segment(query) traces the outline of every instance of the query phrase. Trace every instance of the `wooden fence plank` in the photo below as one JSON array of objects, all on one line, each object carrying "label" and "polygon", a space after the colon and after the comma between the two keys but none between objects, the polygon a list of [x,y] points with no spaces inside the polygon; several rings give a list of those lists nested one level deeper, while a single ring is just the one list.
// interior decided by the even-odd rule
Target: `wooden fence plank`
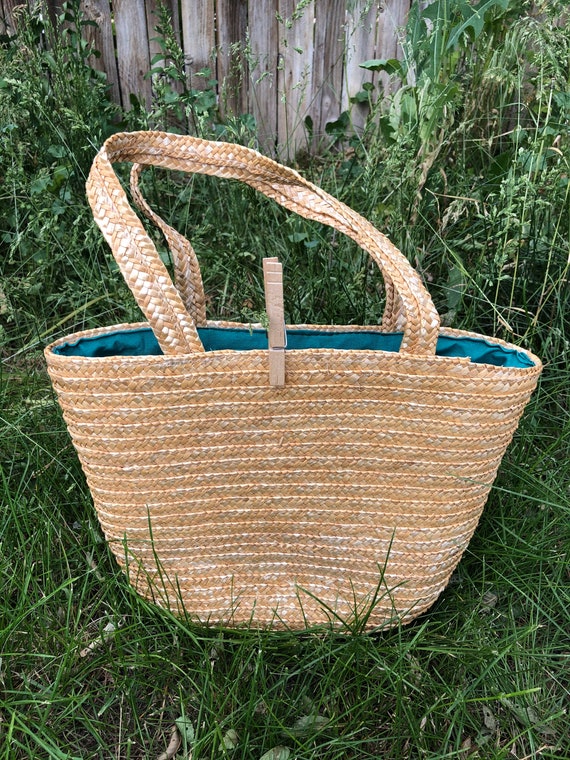
[{"label": "wooden fence plank", "polygon": [[87,20],[94,21],[98,26],[86,26],[83,33],[87,41],[93,44],[94,48],[100,53],[100,57],[90,56],[89,63],[94,69],[105,72],[110,89],[110,97],[115,102],[121,103],[118,68],[115,53],[115,44],[111,14],[110,0],[82,0],[82,8]]},{"label": "wooden fence plank", "polygon": [[[164,51],[160,39],[161,34],[157,29],[161,22],[159,6],[163,6],[168,14],[177,44],[182,48],[181,39],[180,19],[177,0],[146,0],[145,6],[148,34],[149,57],[151,68],[158,66],[164,66],[165,62],[164,55]],[[178,81],[171,81],[171,87],[181,93],[182,91],[182,83]],[[156,59],[154,64],[151,62]]]},{"label": "wooden fence plank", "polygon": [[373,83],[374,78],[373,73],[360,68],[360,64],[366,60],[375,57],[375,46],[378,5],[377,1],[370,4],[369,0],[355,0],[347,12],[345,66],[341,104],[343,111],[351,109],[352,123],[357,130],[361,130],[365,124],[368,108],[363,104],[352,104],[351,99],[361,90],[364,82]]},{"label": "wooden fence plank", "polygon": [[192,89],[204,89],[208,79],[201,76],[195,76],[205,69],[214,70],[213,54],[215,47],[215,0],[210,0],[181,0],[180,7],[183,49],[187,60],[187,70],[190,76]]},{"label": "wooden fence plank", "polygon": [[279,62],[277,74],[277,88],[278,92],[277,113],[278,154],[285,160],[293,157],[301,149],[308,148],[307,133],[304,122],[312,92],[312,73],[314,38],[314,0],[303,7],[295,0],[279,0]]},{"label": "wooden fence plank", "polygon": [[[43,11],[47,13],[53,25],[55,26],[58,16],[62,13],[63,9],[63,0],[40,0],[40,6]],[[33,9],[33,2],[28,2],[29,6]]]},{"label": "wooden fence plank", "polygon": [[[156,30],[157,23],[159,25],[158,4],[158,0],[145,0],[145,6],[148,41],[149,58],[152,67],[152,61],[154,57],[161,54],[162,50],[159,42],[157,38],[158,34]],[[171,5],[168,1],[163,3],[171,12]]]},{"label": "wooden fence plank", "polygon": [[327,123],[335,121],[340,114],[343,74],[344,52],[345,46],[344,42],[346,14],[344,3],[340,3],[336,0],[318,0],[315,6],[315,35],[313,57],[312,93],[309,105],[309,111],[313,124],[313,149],[318,150],[326,138],[325,128]]},{"label": "wooden fence plank", "polygon": [[272,3],[265,4],[257,0],[248,0],[248,11],[249,47],[248,55],[249,61],[248,111],[255,117],[260,147],[267,152],[273,154],[277,137],[277,96],[278,32],[278,24]]},{"label": "wooden fence plank", "polygon": [[145,79],[145,74],[149,71],[150,67],[148,40],[148,32],[144,5],[136,0],[113,0],[113,7],[116,35],[116,45],[118,61],[118,69],[122,104],[125,108],[129,107],[131,94],[135,95],[145,106],[150,107],[151,99],[151,84],[149,78]]},{"label": "wooden fence plank", "polygon": [[[386,0],[379,8],[375,49],[377,58],[402,58],[402,49],[400,43],[400,37],[403,33],[401,28],[405,25],[410,3],[404,3],[399,0]],[[388,94],[397,88],[398,84],[384,72],[380,72],[377,76],[376,83],[381,89],[381,93]]]},{"label": "wooden fence plank", "polygon": [[216,74],[219,85],[219,101],[222,114],[238,116],[247,112],[247,98],[248,66],[245,50],[248,21],[248,9],[247,0],[216,0],[217,69]]},{"label": "wooden fence plank", "polygon": [[178,0],[169,0],[168,6],[171,12],[171,21],[174,32],[178,43],[181,49],[183,49],[182,40],[182,32],[180,12],[180,8]]}]

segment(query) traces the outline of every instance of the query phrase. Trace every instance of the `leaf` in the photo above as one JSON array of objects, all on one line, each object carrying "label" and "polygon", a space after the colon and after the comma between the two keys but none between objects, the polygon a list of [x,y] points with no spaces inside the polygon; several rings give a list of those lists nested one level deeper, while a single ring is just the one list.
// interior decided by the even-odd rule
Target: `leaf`
[{"label": "leaf", "polygon": [[464,292],[467,286],[467,282],[464,273],[461,268],[454,265],[449,271],[448,280],[446,286],[446,299],[448,310],[452,311],[456,309],[460,303]]},{"label": "leaf", "polygon": [[88,646],[81,650],[80,655],[82,658],[87,656],[105,643],[105,641],[113,637],[116,633],[117,627],[113,622],[108,622],[105,626],[100,636],[91,642]]},{"label": "leaf", "polygon": [[38,175],[35,179],[31,181],[29,187],[31,196],[39,195],[46,191],[50,183],[50,178],[45,174],[41,175]]},{"label": "leaf", "polygon": [[172,730],[171,737],[168,745],[165,751],[158,756],[156,760],[172,760],[175,756],[179,748],[181,743],[180,739],[180,735],[175,725]]},{"label": "leaf", "polygon": [[337,120],[333,121],[327,122],[325,126],[325,132],[329,135],[333,136],[337,139],[342,139],[345,135],[347,129],[350,123],[350,118],[347,111],[342,111]]},{"label": "leaf", "polygon": [[189,718],[185,716],[181,716],[175,720],[175,724],[182,740],[188,744],[193,743],[195,738],[195,733],[192,722]]},{"label": "leaf", "polygon": [[66,148],[62,145],[50,145],[47,149],[47,153],[52,157],[57,159],[66,157],[67,152]]},{"label": "leaf", "polygon": [[388,117],[388,123],[393,134],[397,133],[401,130],[405,132],[416,128],[418,119],[417,104],[417,88],[408,86],[402,86],[396,92],[392,100]]},{"label": "leaf", "polygon": [[491,590],[487,590],[484,594],[481,601],[481,605],[482,609],[488,610],[496,607],[498,600],[498,594]]},{"label": "leaf", "polygon": [[289,241],[292,243],[298,243],[303,241],[307,239],[308,237],[308,233],[304,232],[295,232],[287,236]]},{"label": "leaf", "polygon": [[482,708],[485,728],[486,727],[489,731],[494,732],[497,727],[497,723],[495,718],[491,710],[488,707],[484,706]]},{"label": "leaf", "polygon": [[[8,306],[8,298],[6,297],[6,293],[2,290],[2,286],[0,286],[0,314],[7,314],[10,310]],[[2,669],[2,659],[0,656],[0,672]]]},{"label": "leaf", "polygon": [[224,735],[220,749],[222,750],[232,750],[237,747],[239,742],[239,738],[237,733],[234,729],[229,729]]},{"label": "leaf", "polygon": [[545,735],[553,736],[556,734],[551,727],[545,724],[534,707],[530,706],[522,706],[517,704],[512,700],[504,696],[500,701],[505,707],[509,709],[517,721],[526,728],[533,727],[541,732]]},{"label": "leaf", "polygon": [[366,91],[362,90],[358,92],[355,95],[350,98],[350,102],[357,103],[359,103],[368,102],[369,98],[369,94]]},{"label": "leaf", "polygon": [[258,760],[288,760],[290,753],[290,749],[284,746],[277,746],[264,753]]},{"label": "leaf", "polygon": [[390,75],[395,74],[401,77],[405,75],[403,64],[397,59],[394,58],[390,59],[371,59],[359,64],[360,67],[371,71],[383,71]]},{"label": "leaf", "polygon": [[329,722],[329,719],[323,716],[315,714],[311,714],[298,718],[295,722],[292,728],[288,729],[288,733],[298,737],[303,737],[322,730]]},{"label": "leaf", "polygon": [[485,18],[485,14],[495,6],[500,6],[503,10],[507,10],[508,6],[509,0],[482,0],[478,6],[473,7],[466,3],[463,7],[464,21],[453,29],[445,49],[450,50],[455,46],[463,34],[471,27],[475,38],[479,37],[484,28]]},{"label": "leaf", "polygon": [[172,88],[166,88],[163,93],[164,101],[166,105],[171,105],[178,102],[180,100],[180,96],[178,92]]}]

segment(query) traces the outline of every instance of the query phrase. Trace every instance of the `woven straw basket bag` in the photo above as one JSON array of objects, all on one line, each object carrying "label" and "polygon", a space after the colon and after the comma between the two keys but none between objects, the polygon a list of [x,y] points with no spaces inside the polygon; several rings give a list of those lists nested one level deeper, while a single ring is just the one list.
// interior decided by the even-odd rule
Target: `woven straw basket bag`
[{"label": "woven straw basket bag", "polygon": [[[359,215],[293,171],[245,147],[158,132],[118,133],[107,141],[95,159],[86,188],[94,215],[147,322],[118,325],[71,334],[46,347],[47,366],[91,491],[105,536],[136,590],[157,603],[206,623],[301,629],[322,623],[366,629],[409,621],[427,609],[441,593],[473,534],[499,465],[541,371],[540,359],[519,347],[472,333],[440,328],[438,314],[417,273],[390,241]],[[388,302],[381,327],[289,326],[284,330],[280,264],[271,258],[264,263],[269,327],[206,321],[201,275],[192,246],[154,214],[141,196],[136,182],[143,167],[150,165],[241,180],[293,212],[331,226],[353,238],[383,270]],[[133,162],[131,181],[134,201],[164,232],[174,260],[174,284],[112,168],[112,162]]]}]

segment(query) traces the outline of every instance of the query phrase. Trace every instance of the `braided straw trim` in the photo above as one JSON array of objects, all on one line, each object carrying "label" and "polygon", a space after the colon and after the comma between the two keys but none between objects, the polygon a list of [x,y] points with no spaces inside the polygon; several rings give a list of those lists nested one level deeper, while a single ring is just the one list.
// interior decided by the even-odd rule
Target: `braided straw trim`
[{"label": "braided straw trim", "polygon": [[87,194],[95,217],[137,302],[148,320],[164,353],[185,353],[203,350],[194,321],[188,313],[182,298],[169,279],[167,271],[140,221],[131,208],[111,165],[115,161],[130,161],[136,164],[161,166],[166,168],[241,180],[286,208],[306,218],[326,224],[349,236],[368,252],[383,272],[388,286],[388,311],[383,323],[404,331],[400,354],[434,355],[439,327],[439,317],[419,276],[406,259],[390,241],[357,213],[305,179],[298,173],[250,149],[238,145],[206,141],[197,138],[160,132],[117,133],[108,139],[94,161],[87,183]]}]

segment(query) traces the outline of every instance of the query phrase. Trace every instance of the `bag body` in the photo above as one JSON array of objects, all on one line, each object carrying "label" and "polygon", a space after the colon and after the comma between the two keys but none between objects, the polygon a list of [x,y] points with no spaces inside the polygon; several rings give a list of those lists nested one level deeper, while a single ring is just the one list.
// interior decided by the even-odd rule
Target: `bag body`
[{"label": "bag body", "polygon": [[[430,297],[406,259],[361,217],[291,171],[245,148],[161,133],[134,133],[110,138],[95,161],[87,189],[95,215],[148,321],[81,332],[58,340],[45,349],[48,369],[89,486],[103,531],[131,583],[144,596],[205,623],[301,629],[325,623],[341,628],[371,628],[409,621],[430,607],[445,587],[475,529],[499,465],[542,369],[538,357],[500,340],[451,329],[441,330]],[[359,240],[383,269],[388,289],[387,307],[382,326],[287,326],[284,384],[270,383],[271,345],[262,327],[206,321],[199,272],[189,244],[155,216],[174,252],[176,281],[173,285],[110,167],[112,160],[133,161],[133,197],[151,217],[135,183],[143,165],[156,164],[242,179],[289,208],[332,225]]]}]

